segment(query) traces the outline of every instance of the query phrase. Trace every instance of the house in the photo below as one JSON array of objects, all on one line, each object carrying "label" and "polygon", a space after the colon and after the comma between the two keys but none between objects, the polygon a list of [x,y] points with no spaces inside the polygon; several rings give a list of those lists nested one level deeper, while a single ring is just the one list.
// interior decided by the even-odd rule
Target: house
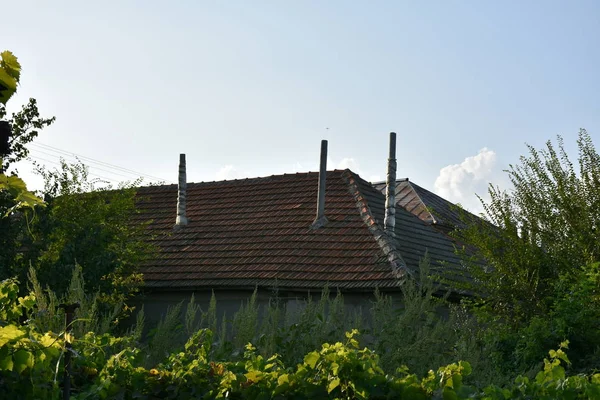
[{"label": "house", "polygon": [[[296,173],[257,178],[214,182],[186,183],[185,156],[181,155],[179,184],[145,187],[138,190],[139,207],[143,212],[140,218],[150,219],[149,230],[153,241],[159,248],[158,255],[143,265],[146,310],[158,310],[187,298],[193,293],[200,303],[206,303],[214,290],[220,303],[234,312],[256,287],[259,301],[267,301],[275,288],[280,298],[292,301],[320,291],[327,285],[332,291],[339,290],[344,293],[346,304],[362,304],[376,289],[399,296],[404,281],[411,275],[418,274],[419,262],[428,253],[432,269],[450,279],[462,277],[461,259],[455,253],[455,243],[438,221],[446,221],[429,213],[430,201],[440,201],[447,207],[442,210],[449,217],[450,203],[415,185],[411,189],[419,201],[402,195],[409,180],[395,180],[395,133],[391,137],[388,181],[390,185],[371,184],[349,169],[326,171],[327,142],[322,143],[320,172]],[[393,196],[397,190],[400,195],[396,200]]]}]

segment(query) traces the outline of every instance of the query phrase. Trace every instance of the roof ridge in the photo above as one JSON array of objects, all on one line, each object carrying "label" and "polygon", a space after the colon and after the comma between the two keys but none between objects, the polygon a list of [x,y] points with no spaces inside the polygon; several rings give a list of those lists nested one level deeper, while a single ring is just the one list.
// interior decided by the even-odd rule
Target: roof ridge
[{"label": "roof ridge", "polygon": [[[227,179],[207,181],[191,182],[187,182],[187,186],[212,185],[216,184],[223,185],[245,182],[255,182],[268,179],[273,179],[288,178],[292,176],[302,176],[309,177],[312,175],[318,175],[320,171],[304,171],[306,172],[285,173],[243,178]],[[157,185],[153,184],[141,186],[138,186],[137,189],[144,188],[158,188],[177,187],[177,182],[172,184],[167,184]],[[325,171],[329,174],[342,173],[346,171],[354,172],[348,169],[336,169],[338,168]]]},{"label": "roof ridge", "polygon": [[388,260],[392,269],[392,273],[395,278],[401,281],[400,284],[404,282],[407,275],[411,276],[412,272],[408,268],[405,262],[391,239],[377,223],[369,207],[356,182],[356,179],[362,179],[351,171],[347,169],[342,174],[342,178],[348,185],[348,190],[352,197],[363,221]]}]

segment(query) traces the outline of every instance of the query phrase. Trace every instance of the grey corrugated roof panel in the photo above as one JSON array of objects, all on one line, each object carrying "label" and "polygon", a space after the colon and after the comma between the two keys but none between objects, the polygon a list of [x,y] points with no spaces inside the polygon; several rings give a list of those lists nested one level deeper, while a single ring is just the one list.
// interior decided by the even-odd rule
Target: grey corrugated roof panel
[{"label": "grey corrugated roof panel", "polygon": [[[450,227],[465,227],[461,214],[479,223],[488,223],[480,217],[461,208],[449,201],[407,179],[396,180],[396,188],[397,192],[404,192],[404,197],[397,199],[400,206],[405,207],[407,202],[413,202],[418,200],[422,205],[422,207],[411,207],[411,211],[422,219],[431,223],[437,224]],[[376,189],[382,192],[385,191],[386,182],[378,182],[373,184]],[[412,192],[412,195],[407,193]]]}]

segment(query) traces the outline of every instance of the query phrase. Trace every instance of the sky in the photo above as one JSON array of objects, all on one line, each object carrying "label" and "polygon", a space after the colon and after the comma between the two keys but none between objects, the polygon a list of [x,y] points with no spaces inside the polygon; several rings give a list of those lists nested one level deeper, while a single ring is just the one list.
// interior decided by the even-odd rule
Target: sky
[{"label": "sky", "polygon": [[[389,131],[397,132],[398,174],[476,212],[481,210],[475,194],[485,195],[488,183],[507,186],[505,169],[527,153],[526,143],[538,148],[561,134],[574,158],[578,129],[586,128],[598,146],[600,131],[600,2],[596,1],[362,1],[109,1],[22,1],[4,3],[0,48],[14,52],[23,66],[21,85],[7,107],[14,112],[32,96],[37,99],[42,116],[57,116],[56,124],[43,131],[31,147],[32,159],[53,169],[61,155],[72,161],[74,153],[90,166],[92,175],[113,182],[145,175],[147,183],[157,178],[176,183],[179,153],[187,154],[187,175],[189,183],[318,170],[320,139],[329,140],[328,169],[350,168],[369,181],[385,180]],[[19,173],[36,189],[41,183],[30,171],[30,161],[19,165]]]}]

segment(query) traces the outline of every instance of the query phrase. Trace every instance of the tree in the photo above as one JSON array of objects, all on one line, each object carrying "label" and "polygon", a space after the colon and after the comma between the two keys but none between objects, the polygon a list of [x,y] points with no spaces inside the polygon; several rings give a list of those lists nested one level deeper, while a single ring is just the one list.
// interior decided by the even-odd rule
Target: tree
[{"label": "tree", "polygon": [[513,187],[509,192],[493,186],[489,188],[490,202],[482,202],[487,218],[495,227],[483,224],[472,225],[460,235],[478,250],[478,256],[485,259],[489,269],[471,268],[478,286],[482,285],[490,302],[494,303],[496,310],[512,318],[520,315],[527,317],[545,310],[547,297],[553,291],[553,285],[560,276],[569,276],[575,274],[578,268],[600,260],[600,158],[588,133],[582,129],[579,133],[577,142],[579,151],[578,166],[573,165],[565,150],[563,139],[559,136],[557,140],[558,147],[549,140],[545,149],[538,150],[528,145],[529,156],[521,156],[519,165],[511,165],[507,172]]},{"label": "tree", "polygon": [[37,206],[43,206],[43,201],[32,193],[28,191],[25,182],[14,173],[9,176],[3,173],[12,162],[18,161],[28,155],[24,144],[30,141],[38,134],[38,130],[51,124],[55,119],[40,119],[35,99],[31,99],[28,105],[21,111],[13,115],[10,122],[1,120],[6,116],[6,103],[16,91],[20,78],[21,67],[16,57],[6,50],[0,54],[0,249],[0,271],[10,264],[17,255],[17,242],[15,238],[19,237],[28,223],[28,217],[24,209],[32,210]]},{"label": "tree", "polygon": [[13,173],[10,177],[4,174],[10,165],[25,158],[28,154],[28,149],[24,146],[38,136],[39,130],[50,125],[55,121],[54,117],[48,119],[40,117],[36,100],[31,98],[28,103],[21,111],[14,113],[9,121],[2,120],[6,117],[6,103],[16,92],[20,80],[21,66],[16,57],[10,51],[5,51],[0,54],[0,182],[0,208],[0,212],[5,216],[18,209],[42,204],[41,200],[28,191],[24,182]]},{"label": "tree", "polygon": [[99,292],[101,301],[111,304],[120,304],[137,291],[141,282],[141,275],[137,273],[138,265],[153,252],[153,247],[141,239],[146,225],[132,222],[137,213],[135,189],[139,182],[123,185],[115,189],[109,186],[98,189],[93,188],[100,182],[88,179],[88,168],[81,163],[69,164],[61,159],[61,167],[50,170],[38,166],[38,171],[45,180],[44,196],[47,207],[38,211],[35,220],[26,225],[18,225],[21,229],[13,238],[11,260],[0,271],[0,279],[16,276],[21,282],[25,282],[30,266],[34,268],[41,284],[50,287],[60,296],[68,290],[68,282],[63,278],[71,275],[78,265],[81,269],[88,293]]},{"label": "tree", "polygon": [[[76,265],[80,265],[86,282],[86,289],[92,292],[99,291],[101,300],[117,305],[134,292],[139,285],[141,278],[136,272],[137,267],[151,248],[141,237],[144,226],[132,223],[131,218],[136,214],[135,201],[135,186],[141,182],[121,186],[117,189],[106,188],[95,190],[93,181],[88,180],[87,167],[80,163],[70,165],[61,160],[61,168],[52,170],[38,169],[45,181],[44,196],[46,203],[26,190],[25,184],[13,171],[11,176],[0,174],[0,218],[0,244],[0,279],[17,276],[24,283],[30,267],[34,268],[42,284],[51,286],[59,295],[66,291],[68,284],[63,277],[71,276]],[[5,170],[28,155],[27,144],[36,138],[40,130],[52,124],[56,119],[40,117],[35,99],[30,99],[28,104],[10,118],[8,144],[0,161],[0,166]],[[21,66],[11,52],[2,52],[0,56],[0,120],[6,116],[5,102],[15,93],[20,79]],[[29,207],[30,211],[25,211],[23,207]]]},{"label": "tree", "polygon": [[[55,117],[49,118],[44,118],[40,116],[36,99],[30,98],[27,104],[23,106],[21,110],[13,114],[9,120],[11,131],[8,143],[9,149],[2,162],[2,167],[6,172],[9,167],[15,163],[24,159],[29,155],[29,151],[26,145],[34,140],[38,135],[41,130],[49,126],[55,121]],[[0,103],[0,119],[6,118],[6,110],[4,105]]]},{"label": "tree", "polygon": [[590,368],[599,367],[598,356],[591,357],[600,346],[598,323],[600,319],[600,211],[600,158],[588,133],[582,129],[578,136],[578,163],[574,164],[565,151],[563,139],[559,136],[556,144],[550,141],[540,151],[528,145],[529,155],[521,157],[519,165],[510,165],[507,172],[513,187],[508,191],[493,186],[489,188],[490,202],[482,202],[488,219],[493,225],[473,224],[457,235],[476,251],[475,260],[485,260],[486,268],[474,262],[466,264],[473,279],[471,286],[472,291],[482,294],[478,309],[486,319],[488,336],[503,359],[501,368],[512,367],[523,370],[531,367],[531,362],[567,337],[572,343],[571,349],[574,365]]},{"label": "tree", "polygon": [[[144,224],[134,223],[133,219],[137,213],[135,188],[140,185],[138,181],[115,188],[108,186],[98,189],[93,187],[100,182],[89,179],[87,167],[81,163],[69,164],[61,159],[61,168],[52,170],[37,168],[45,183],[44,195],[47,200],[47,208],[31,228],[35,239],[28,246],[36,248],[36,260],[34,264],[41,282],[49,285],[59,293],[64,293],[68,286],[63,277],[71,275],[77,264],[81,266],[87,292],[100,291],[106,301],[117,303],[123,301],[137,290],[142,278],[137,272],[137,268],[144,259],[152,253],[153,247],[142,239],[142,235],[147,235]],[[27,267],[21,264],[21,268]]]},{"label": "tree", "polygon": [[[6,171],[10,165],[25,158],[28,154],[28,149],[24,146],[33,140],[38,134],[40,130],[50,125],[55,121],[55,117],[49,118],[44,118],[40,117],[36,100],[31,97],[28,104],[23,107],[21,111],[14,113],[9,121],[4,121],[2,135],[7,135],[0,138],[2,143],[0,155],[3,158],[0,164],[0,172]],[[10,51],[5,51],[0,54],[0,121],[6,117],[6,103],[16,92],[20,80],[21,70],[21,66],[16,57]]]}]

